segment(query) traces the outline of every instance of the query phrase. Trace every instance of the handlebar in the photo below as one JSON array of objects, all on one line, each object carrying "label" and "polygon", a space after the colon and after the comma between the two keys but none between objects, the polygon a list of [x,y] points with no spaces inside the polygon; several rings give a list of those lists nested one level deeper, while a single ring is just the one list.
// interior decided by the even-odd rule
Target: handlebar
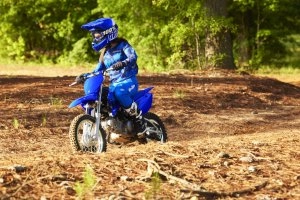
[{"label": "handlebar", "polygon": [[[101,71],[93,73],[92,73],[86,76],[86,80],[87,79],[100,74],[101,73],[103,72]],[[115,70],[112,68],[108,68],[110,69],[107,69],[102,73],[105,74],[105,72],[109,72]],[[77,84],[79,84],[79,83],[75,81],[76,82],[71,83],[69,86],[69,87],[73,86]]]}]

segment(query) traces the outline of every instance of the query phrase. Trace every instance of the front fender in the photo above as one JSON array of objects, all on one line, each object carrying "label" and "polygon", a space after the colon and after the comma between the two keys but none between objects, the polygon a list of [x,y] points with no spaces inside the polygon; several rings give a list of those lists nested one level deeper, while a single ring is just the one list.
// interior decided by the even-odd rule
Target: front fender
[{"label": "front fender", "polygon": [[94,93],[87,95],[79,98],[75,100],[72,102],[71,103],[69,106],[69,108],[72,108],[80,104],[86,104],[87,102],[94,101],[98,100],[98,95],[97,93]]}]

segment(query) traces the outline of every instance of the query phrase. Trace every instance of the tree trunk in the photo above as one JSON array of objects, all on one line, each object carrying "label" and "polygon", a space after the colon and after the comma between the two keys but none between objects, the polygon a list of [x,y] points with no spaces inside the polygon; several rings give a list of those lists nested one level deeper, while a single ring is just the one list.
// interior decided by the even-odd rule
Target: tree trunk
[{"label": "tree trunk", "polygon": [[[227,69],[234,69],[236,68],[234,63],[232,42],[229,28],[227,28],[222,24],[217,24],[218,30],[216,31],[208,27],[206,34],[205,54],[206,62],[206,68]],[[208,20],[213,19],[219,19],[227,17],[227,12],[228,4],[229,0],[205,0],[205,7],[207,11]],[[214,23],[214,29],[216,26]]]},{"label": "tree trunk", "polygon": [[251,22],[252,12],[249,10],[246,11],[239,14],[241,15],[239,23],[240,28],[238,31],[236,41],[239,44],[237,48],[237,54],[238,66],[244,67],[248,67],[249,66],[249,62],[251,58],[251,52],[252,54],[250,40],[251,40],[250,35],[250,27],[252,26],[250,22]]}]

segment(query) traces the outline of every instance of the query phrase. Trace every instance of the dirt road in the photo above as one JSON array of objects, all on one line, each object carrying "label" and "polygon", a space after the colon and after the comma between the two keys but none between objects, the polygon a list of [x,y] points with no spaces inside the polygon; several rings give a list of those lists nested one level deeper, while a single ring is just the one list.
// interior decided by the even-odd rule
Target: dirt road
[{"label": "dirt road", "polygon": [[[74,99],[82,95],[81,87],[68,87],[75,77],[54,77],[0,76],[0,199],[75,199],[79,197],[87,199],[211,199],[218,197],[244,199],[300,199],[300,87],[273,79],[223,72],[205,72],[187,76],[179,75],[152,75],[140,77],[141,88],[153,85],[154,101],[153,111],[161,117],[167,128],[169,140],[166,144],[149,143],[144,145],[135,143],[119,146],[109,145],[106,153],[96,155],[71,153],[68,137],[68,127],[72,119],[81,112],[80,108],[68,109],[68,104]],[[87,179],[91,181],[93,186],[89,186]]]}]

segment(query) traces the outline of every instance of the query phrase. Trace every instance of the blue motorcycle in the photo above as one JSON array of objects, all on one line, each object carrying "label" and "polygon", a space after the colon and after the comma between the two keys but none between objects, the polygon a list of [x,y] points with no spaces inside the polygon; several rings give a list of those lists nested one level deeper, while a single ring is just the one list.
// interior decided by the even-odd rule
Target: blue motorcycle
[{"label": "blue motorcycle", "polygon": [[[104,72],[98,72],[87,76],[84,82],[84,91],[85,95],[73,101],[69,106],[69,109],[79,105],[83,108],[85,113],[77,116],[71,122],[69,130],[69,135],[71,146],[73,151],[77,151],[92,152],[96,153],[105,152],[107,148],[107,143],[114,144],[125,144],[130,142],[137,141],[144,143],[151,141],[158,141],[164,144],[167,140],[167,133],[164,125],[160,118],[155,114],[149,111],[152,105],[153,94],[149,92],[154,88],[150,87],[140,91],[134,96],[134,100],[143,114],[147,125],[146,132],[141,136],[137,136],[132,117],[116,102],[111,102],[109,97],[109,88],[104,86],[105,74]],[[73,82],[70,86],[80,84],[77,82]]]}]

